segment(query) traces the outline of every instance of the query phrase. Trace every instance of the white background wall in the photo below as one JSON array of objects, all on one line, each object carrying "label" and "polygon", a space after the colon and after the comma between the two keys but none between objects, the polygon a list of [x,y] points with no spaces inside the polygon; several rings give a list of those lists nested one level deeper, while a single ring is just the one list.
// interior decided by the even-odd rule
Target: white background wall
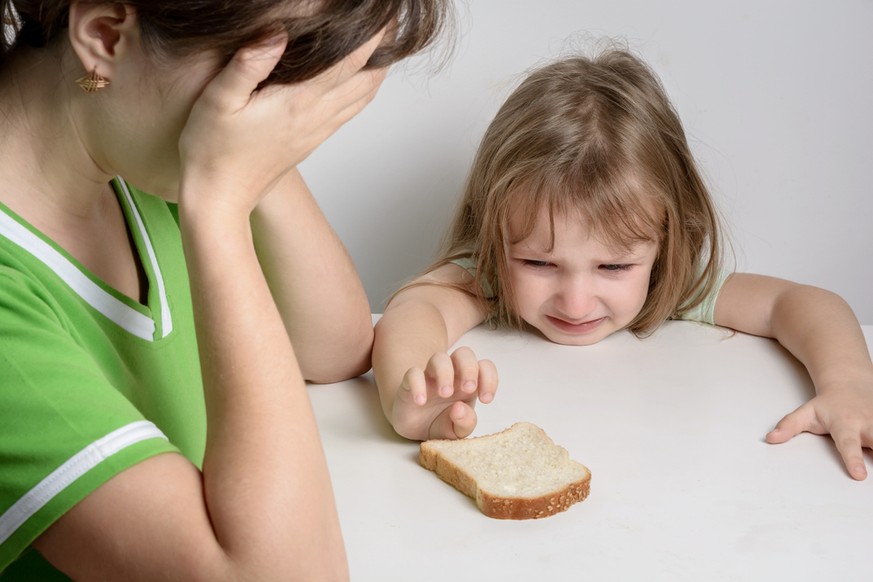
[{"label": "white background wall", "polygon": [[600,0],[463,0],[457,5],[458,31],[453,57],[441,71],[431,73],[427,59],[418,58],[393,70],[376,100],[301,166],[306,178],[358,266],[374,311],[381,311],[390,291],[430,263],[460,194],[475,148],[494,112],[528,68],[574,50],[593,46],[602,37],[620,39],[649,62],[659,74],[684,121],[688,137],[730,229],[740,270],[765,273],[833,289],[847,299],[863,324],[873,324],[873,124],[873,0],[735,0],[729,3],[700,0]]}]

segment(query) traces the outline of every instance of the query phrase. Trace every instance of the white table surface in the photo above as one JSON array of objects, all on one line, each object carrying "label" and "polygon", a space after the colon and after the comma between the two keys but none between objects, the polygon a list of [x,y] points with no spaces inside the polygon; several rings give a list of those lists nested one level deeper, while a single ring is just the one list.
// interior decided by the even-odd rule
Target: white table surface
[{"label": "white table surface", "polygon": [[[590,348],[559,346],[531,334],[476,328],[458,342],[495,361],[502,381],[494,403],[478,406],[479,424],[473,435],[494,433],[522,420],[534,422],[593,472],[589,498],[550,518],[524,521],[499,521],[482,515],[472,501],[417,464],[418,444],[397,437],[382,415],[371,374],[342,383],[310,387],[335,490],[353,581],[491,581],[662,580],[699,582],[749,580],[873,580],[873,457],[866,453],[871,476],[863,483],[850,480],[829,437],[803,434],[783,445],[767,445],[763,437],[779,419],[811,397],[813,387],[803,368],[775,342],[691,323],[670,322],[645,341],[621,332]],[[864,326],[868,346],[873,346],[873,326]]]}]

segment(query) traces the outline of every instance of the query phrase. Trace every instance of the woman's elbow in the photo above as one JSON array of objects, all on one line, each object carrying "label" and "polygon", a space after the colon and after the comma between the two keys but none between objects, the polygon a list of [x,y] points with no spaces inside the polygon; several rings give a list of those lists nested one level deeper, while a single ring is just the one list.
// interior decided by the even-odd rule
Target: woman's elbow
[{"label": "woman's elbow", "polygon": [[315,354],[306,361],[301,361],[301,370],[305,379],[309,382],[319,384],[325,384],[343,381],[359,376],[370,370],[373,341],[373,329],[371,324],[359,330],[347,334],[340,340],[327,347],[319,354]]}]

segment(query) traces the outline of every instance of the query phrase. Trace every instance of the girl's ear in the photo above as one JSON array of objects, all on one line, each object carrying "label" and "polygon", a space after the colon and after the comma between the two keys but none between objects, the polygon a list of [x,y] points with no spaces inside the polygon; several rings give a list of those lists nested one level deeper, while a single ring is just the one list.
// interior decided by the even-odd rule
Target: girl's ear
[{"label": "girl's ear", "polygon": [[96,69],[99,75],[111,79],[117,69],[119,62],[129,55],[132,43],[139,42],[139,28],[135,12],[128,4],[113,2],[74,2],[69,7],[69,32],[71,44],[82,65],[82,69],[86,74]]}]

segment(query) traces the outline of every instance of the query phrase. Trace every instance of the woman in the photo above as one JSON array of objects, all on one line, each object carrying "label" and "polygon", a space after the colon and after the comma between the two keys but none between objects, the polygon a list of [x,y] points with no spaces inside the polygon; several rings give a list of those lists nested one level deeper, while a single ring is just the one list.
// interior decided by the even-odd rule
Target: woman
[{"label": "woman", "polygon": [[367,370],[372,330],[367,302],[351,263],[294,167],[374,96],[388,65],[427,46],[441,28],[447,8],[444,0],[285,2],[279,0],[107,2],[2,0],[5,29],[0,66],[0,106],[4,127],[0,143],[0,404],[0,568],[9,576],[45,577],[48,570],[83,579],[344,579],[349,575],[327,470],[303,379],[330,383]]}]

